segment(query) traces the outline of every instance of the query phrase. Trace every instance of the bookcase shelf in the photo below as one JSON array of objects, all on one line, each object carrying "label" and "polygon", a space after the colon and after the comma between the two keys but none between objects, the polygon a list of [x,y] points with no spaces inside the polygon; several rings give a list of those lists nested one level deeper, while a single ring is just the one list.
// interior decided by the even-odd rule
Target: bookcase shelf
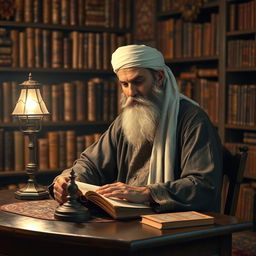
[{"label": "bookcase shelf", "polygon": [[219,59],[219,57],[217,56],[206,56],[202,57],[198,57],[184,58],[167,59],[166,58],[166,62],[167,64],[178,63],[188,63],[205,62],[218,61]]},{"label": "bookcase shelf", "polygon": [[74,31],[87,32],[108,32],[117,33],[121,34],[131,32],[131,29],[125,28],[127,29],[111,28],[100,26],[90,26],[62,25],[55,24],[35,23],[25,22],[5,21],[0,21],[0,25],[1,27],[18,28],[25,28],[29,27],[34,28],[48,29],[53,30]]},{"label": "bookcase shelf", "polygon": [[256,33],[256,30],[254,29],[252,30],[247,30],[239,31],[235,31],[227,32],[227,37],[236,37],[240,36],[253,35]]}]

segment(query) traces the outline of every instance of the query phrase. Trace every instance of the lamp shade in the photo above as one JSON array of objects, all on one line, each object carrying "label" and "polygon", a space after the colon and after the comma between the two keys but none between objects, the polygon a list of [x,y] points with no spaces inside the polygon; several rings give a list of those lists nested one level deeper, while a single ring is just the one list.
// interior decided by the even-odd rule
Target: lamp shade
[{"label": "lamp shade", "polygon": [[32,80],[32,77],[30,72],[29,76],[29,80],[22,83],[21,86],[22,86],[20,95],[13,112],[12,111],[12,115],[20,117],[42,117],[49,114],[49,113],[40,93],[40,84],[37,82]]}]

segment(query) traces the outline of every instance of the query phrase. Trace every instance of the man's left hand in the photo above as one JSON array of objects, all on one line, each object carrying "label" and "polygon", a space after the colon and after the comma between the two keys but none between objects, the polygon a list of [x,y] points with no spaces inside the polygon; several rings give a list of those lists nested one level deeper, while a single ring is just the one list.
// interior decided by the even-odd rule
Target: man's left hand
[{"label": "man's left hand", "polygon": [[129,202],[138,203],[142,203],[149,202],[153,199],[151,199],[151,194],[149,188],[145,187],[140,187],[132,186],[119,182],[115,182],[117,183],[108,184],[103,186],[96,190],[97,193],[101,194],[106,197],[114,197],[129,201]]}]

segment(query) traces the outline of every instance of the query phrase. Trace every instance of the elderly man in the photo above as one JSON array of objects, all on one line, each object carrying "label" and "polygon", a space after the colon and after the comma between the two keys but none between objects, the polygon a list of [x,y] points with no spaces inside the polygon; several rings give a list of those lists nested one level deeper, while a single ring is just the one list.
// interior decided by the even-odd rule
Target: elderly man
[{"label": "elderly man", "polygon": [[[196,103],[179,93],[175,79],[169,67],[165,65],[163,55],[155,49],[144,45],[129,45],[118,48],[112,55],[112,63],[113,69],[117,76],[123,93],[122,98],[122,112],[115,120],[97,142],[85,150],[79,159],[75,161],[73,168],[79,181],[102,186],[97,192],[107,197],[116,197],[136,203],[150,203],[156,212],[190,210],[200,210],[219,211],[220,207],[221,175],[222,165],[221,144],[215,129],[209,120],[206,114]],[[56,200],[61,203],[66,201],[69,169],[55,179],[54,188],[54,195]]]}]

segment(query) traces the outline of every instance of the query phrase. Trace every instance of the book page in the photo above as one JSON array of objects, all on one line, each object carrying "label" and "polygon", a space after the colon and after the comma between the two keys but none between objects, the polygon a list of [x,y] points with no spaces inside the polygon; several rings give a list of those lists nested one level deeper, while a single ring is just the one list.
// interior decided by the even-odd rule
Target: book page
[{"label": "book page", "polygon": [[[97,193],[97,196],[99,196],[110,203],[116,207],[121,207],[138,208],[150,208],[150,207],[144,204],[139,204],[128,202],[118,198],[109,198],[105,197],[102,195]],[[85,193],[89,191],[93,191],[97,190],[100,186],[93,185],[77,181],[76,180],[76,185],[77,183],[79,189]]]}]

